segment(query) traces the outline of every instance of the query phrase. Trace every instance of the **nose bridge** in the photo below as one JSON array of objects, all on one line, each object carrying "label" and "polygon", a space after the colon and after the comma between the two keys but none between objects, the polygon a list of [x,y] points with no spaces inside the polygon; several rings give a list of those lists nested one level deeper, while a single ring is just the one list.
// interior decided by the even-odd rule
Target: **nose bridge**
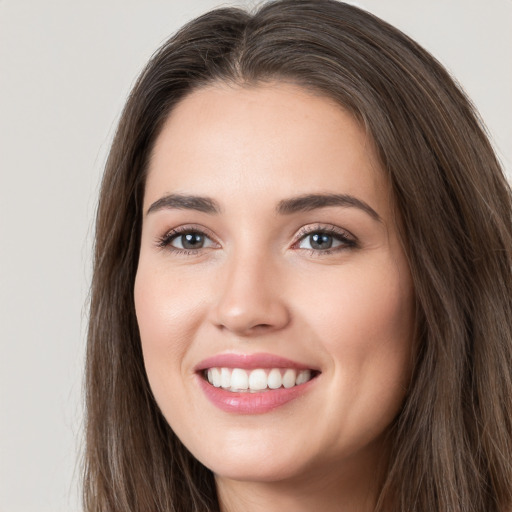
[{"label": "nose bridge", "polygon": [[279,270],[274,260],[267,251],[247,248],[234,250],[227,259],[222,270],[222,278],[217,302],[215,307],[214,322],[220,327],[241,335],[251,335],[262,331],[266,332],[282,328],[289,322],[289,311],[279,288]]}]

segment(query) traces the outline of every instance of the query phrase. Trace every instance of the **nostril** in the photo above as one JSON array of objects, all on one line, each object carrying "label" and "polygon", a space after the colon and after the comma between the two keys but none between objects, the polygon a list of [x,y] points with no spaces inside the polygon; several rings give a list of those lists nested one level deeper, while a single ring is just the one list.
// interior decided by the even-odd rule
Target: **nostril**
[{"label": "nostril", "polygon": [[271,331],[285,327],[290,321],[290,313],[285,300],[278,294],[275,286],[267,285],[244,265],[233,271],[230,275],[228,281],[220,285],[218,301],[211,310],[212,323],[227,330],[244,336]]}]

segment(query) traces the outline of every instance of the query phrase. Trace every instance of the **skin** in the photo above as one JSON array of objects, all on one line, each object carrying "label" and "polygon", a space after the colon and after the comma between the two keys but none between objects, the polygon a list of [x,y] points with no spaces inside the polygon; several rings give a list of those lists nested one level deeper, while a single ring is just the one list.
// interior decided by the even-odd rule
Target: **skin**
[{"label": "skin", "polygon": [[[414,323],[414,293],[408,266],[398,235],[388,182],[378,163],[372,142],[354,118],[332,101],[290,84],[274,83],[256,86],[211,85],[193,92],[174,108],[155,144],[147,179],[139,266],[135,284],[135,302],[146,370],[155,398],[169,424],[192,454],[214,472],[223,511],[341,510],[359,512],[372,509],[387,455],[386,431],[401,407],[408,384]],[[194,367],[205,358],[227,352],[246,354],[266,352],[291,359],[321,372],[301,397],[269,412],[255,415],[228,413],[215,407],[200,389]],[[290,213],[276,213],[276,206],[283,200],[307,194],[346,194],[365,202],[379,218],[356,206],[337,205]],[[184,208],[150,208],[157,200],[170,194],[206,196],[217,201],[221,211],[215,214]],[[176,226],[206,232],[203,246],[185,253],[177,252],[183,239],[178,236],[163,248],[161,241]],[[302,228],[318,233],[329,229],[350,235],[349,242],[334,238],[335,249],[330,252],[313,244]]]}]

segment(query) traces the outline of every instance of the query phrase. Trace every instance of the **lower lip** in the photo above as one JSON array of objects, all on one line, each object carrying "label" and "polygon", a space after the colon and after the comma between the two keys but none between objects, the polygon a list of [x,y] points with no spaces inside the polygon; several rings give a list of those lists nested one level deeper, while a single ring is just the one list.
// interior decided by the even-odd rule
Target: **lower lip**
[{"label": "lower lip", "polygon": [[232,413],[245,414],[262,414],[273,410],[290,402],[306,393],[311,387],[316,378],[312,379],[306,383],[290,388],[282,388],[253,393],[247,392],[242,393],[238,392],[231,392],[224,389],[215,387],[208,382],[198,374],[199,384],[206,396],[215,406],[224,411]]}]

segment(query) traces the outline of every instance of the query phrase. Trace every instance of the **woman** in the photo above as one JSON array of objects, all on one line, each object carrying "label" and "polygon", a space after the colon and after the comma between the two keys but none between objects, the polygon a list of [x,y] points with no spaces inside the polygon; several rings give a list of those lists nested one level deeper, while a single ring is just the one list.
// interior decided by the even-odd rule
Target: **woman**
[{"label": "woman", "polygon": [[87,435],[85,506],[87,511],[335,510],[508,512],[512,503],[512,325],[512,242],[510,189],[469,101],[435,60],[408,37],[363,10],[330,0],[312,1],[284,0],[263,5],[253,16],[239,9],[219,9],[192,21],[159,50],[142,73],[126,105],[107,164],[99,204],[87,361]]}]

